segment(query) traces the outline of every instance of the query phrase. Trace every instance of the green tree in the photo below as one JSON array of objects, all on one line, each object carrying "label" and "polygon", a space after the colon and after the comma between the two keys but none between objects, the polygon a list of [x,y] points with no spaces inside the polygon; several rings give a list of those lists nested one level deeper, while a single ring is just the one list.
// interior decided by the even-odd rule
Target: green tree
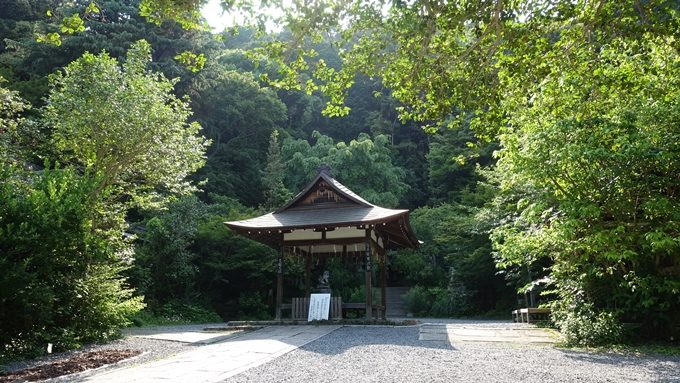
[{"label": "green tree", "polygon": [[[175,89],[179,95],[187,94],[187,87],[194,75],[176,60],[175,56],[189,50],[202,54],[217,44],[208,32],[186,31],[173,23],[168,23],[160,27],[149,23],[139,15],[139,1],[104,0],[96,2],[99,13],[86,12],[92,1],[80,1],[60,3],[40,0],[21,1],[17,0],[8,0],[3,3],[3,11],[0,17],[0,74],[10,81],[11,89],[19,91],[36,109],[43,105],[44,98],[49,89],[48,75],[80,57],[86,52],[100,52],[104,50],[113,58],[123,59],[130,45],[141,39],[147,40],[153,47],[153,59],[149,66],[152,70],[163,72],[167,78],[181,78]],[[60,25],[62,19],[72,14],[80,14],[86,28],[78,33],[59,36],[60,46],[36,41],[36,36],[55,32],[61,34]]]},{"label": "green tree", "polygon": [[137,289],[139,294],[144,295],[146,302],[152,310],[171,302],[178,302],[187,305],[199,296],[195,286],[195,280],[198,269],[194,262],[196,255],[191,251],[199,224],[205,219],[206,211],[206,206],[194,196],[188,196],[177,200],[167,205],[166,210],[153,215],[145,222],[136,245],[135,265],[131,273],[131,281]]},{"label": "green tree", "polygon": [[211,194],[206,217],[199,225],[194,243],[191,249],[196,255],[195,263],[198,269],[196,282],[202,298],[207,299],[224,318],[233,318],[248,317],[260,319],[269,319],[262,312],[272,313],[272,299],[274,295],[276,251],[270,247],[246,238],[228,229],[223,222],[251,218],[259,214],[257,210],[245,207],[235,200],[227,197]]},{"label": "green tree", "polygon": [[286,184],[290,190],[301,190],[312,178],[321,164],[329,165],[332,169],[333,175],[344,184],[371,202],[388,207],[396,207],[409,186],[404,183],[405,171],[392,163],[392,150],[387,136],[379,135],[372,139],[367,135],[363,133],[349,143],[341,142],[335,143],[333,139],[318,132],[314,132],[313,137],[316,141],[313,146],[304,140],[285,139],[282,149],[282,153],[286,166]]},{"label": "green tree", "polygon": [[[492,153],[497,148],[497,144],[480,143],[469,129],[440,129],[432,135],[427,156],[428,183],[430,200],[430,205],[445,202],[453,202],[480,207],[488,196],[483,190],[478,193],[476,191],[478,184],[483,178],[477,170],[478,166],[487,167],[493,164]],[[481,197],[476,200],[470,200],[470,197]]]},{"label": "green tree", "polygon": [[18,161],[19,152],[22,148],[17,144],[22,141],[25,131],[21,131],[25,126],[24,112],[30,109],[30,105],[18,95],[18,93],[3,87],[5,80],[0,75],[0,162],[14,162]]},{"label": "green tree", "polygon": [[265,201],[263,206],[268,210],[275,209],[281,206],[292,197],[292,193],[285,187],[283,182],[285,169],[285,166],[282,160],[278,139],[279,131],[273,131],[270,138],[269,147],[267,155],[267,164],[262,177],[262,182],[264,189],[264,193]]},{"label": "green tree", "polygon": [[207,183],[203,188],[206,194],[211,193],[231,196],[237,198],[248,206],[258,206],[264,199],[261,181],[261,173],[265,166],[267,144],[272,131],[282,126],[285,120],[286,107],[269,88],[260,87],[251,73],[240,73],[229,63],[212,62],[198,74],[192,85],[193,92],[197,94],[192,104],[197,119],[205,128],[206,134],[213,142],[207,152],[207,165],[196,174],[198,178],[207,179]]},{"label": "green tree", "polygon": [[117,335],[120,327],[128,323],[128,317],[143,308],[140,297],[132,297],[132,291],[119,273],[126,268],[129,246],[123,239],[121,227],[92,231],[93,217],[91,210],[96,208],[89,196],[98,185],[92,178],[79,175],[74,169],[46,169],[40,172],[23,171],[0,162],[0,266],[3,270],[0,280],[0,359],[43,353],[46,343],[54,343],[56,351],[80,346],[85,342],[104,341]]},{"label": "green tree", "polygon": [[44,111],[45,122],[52,127],[52,140],[60,161],[77,165],[96,177],[99,183],[94,193],[100,193],[108,188],[116,189],[115,196],[126,195],[135,203],[159,202],[162,198],[160,192],[185,192],[193,190],[186,177],[204,164],[204,152],[209,142],[199,135],[200,125],[186,122],[192,114],[187,101],[177,98],[172,92],[175,81],[168,80],[162,75],[148,71],[146,67],[150,60],[150,45],[142,40],[132,45],[125,63],[121,66],[106,53],[95,55],[87,53],[54,76],[51,81],[52,86]]}]

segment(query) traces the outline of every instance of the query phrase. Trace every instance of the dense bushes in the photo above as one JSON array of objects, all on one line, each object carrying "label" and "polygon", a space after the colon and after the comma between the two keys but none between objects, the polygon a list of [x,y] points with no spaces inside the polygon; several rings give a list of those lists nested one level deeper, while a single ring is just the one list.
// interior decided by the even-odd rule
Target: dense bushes
[{"label": "dense bushes", "polygon": [[597,346],[609,344],[616,344],[624,341],[624,333],[620,318],[612,312],[608,311],[596,311],[592,304],[581,301],[577,301],[578,298],[574,299],[558,301],[553,304],[553,310],[552,317],[556,325],[561,331],[567,345],[578,346]]},{"label": "dense bushes", "polygon": [[474,313],[479,313],[478,308],[471,303],[470,298],[471,294],[459,279],[455,270],[451,269],[450,274],[450,280],[448,286],[444,287],[431,287],[415,286],[408,291],[405,296],[407,310],[417,316],[453,317],[468,315]]},{"label": "dense bushes", "polygon": [[[223,222],[257,214],[255,210],[246,208],[232,199],[211,194],[209,204],[191,196],[178,199],[162,210],[151,210],[143,213],[142,220],[132,225],[138,233],[135,249],[136,262],[129,272],[133,284],[149,306],[148,315],[155,315],[160,322],[174,316],[166,310],[173,307],[178,308],[178,321],[197,320],[205,316],[182,315],[185,308],[198,307],[210,312],[217,312],[225,318],[247,317],[253,319],[264,319],[271,315],[266,299],[273,288],[273,270],[275,253],[273,249],[238,235],[227,229]],[[211,322],[217,318],[213,314]]]},{"label": "dense bushes", "polygon": [[418,249],[402,251],[391,255],[390,259],[392,271],[401,274],[409,286],[416,286],[409,292],[407,300],[414,315],[451,316],[492,314],[502,311],[510,312],[514,299],[515,292],[504,276],[497,273],[491,251],[491,243],[487,234],[492,224],[481,208],[459,204],[448,203],[433,207],[426,207],[415,210],[410,217],[415,233],[424,243]]},{"label": "dense bushes", "polygon": [[[524,133],[528,148],[503,150],[502,169],[510,167],[515,177],[504,181],[525,196],[515,203],[515,219],[496,230],[494,237],[501,265],[523,268],[540,262],[547,263],[561,310],[553,316],[555,321],[574,343],[593,344],[610,342],[618,337],[617,323],[634,323],[640,326],[639,332],[645,338],[670,339],[673,324],[680,320],[680,245],[678,241],[680,210],[677,188],[677,176],[680,172],[680,135],[677,129],[669,129],[680,121],[680,97],[640,109],[637,114],[626,112],[618,116],[581,121],[563,121],[551,126]],[[559,147],[560,157],[553,154]]]},{"label": "dense bushes", "polygon": [[[192,186],[183,178],[202,165],[206,141],[198,133],[199,125],[186,122],[190,114],[188,103],[172,94],[174,82],[146,69],[151,60],[151,49],[147,42],[141,40],[132,45],[124,65],[104,53],[97,55],[87,53],[50,78],[50,91],[45,100],[45,106],[30,119],[19,116],[26,106],[15,105],[15,94],[0,89],[0,93],[11,100],[8,108],[3,99],[0,109],[0,150],[13,145],[20,146],[20,150],[3,151],[0,157],[0,268],[0,338],[2,358],[38,353],[50,342],[56,350],[70,349],[86,342],[110,339],[143,307],[142,297],[135,297],[122,274],[133,261],[133,249],[125,234],[127,213],[133,207],[161,205],[172,195],[192,191]],[[32,133],[37,125],[41,132],[30,140],[19,137],[27,126]],[[49,159],[42,171],[30,161],[36,157]]]},{"label": "dense bushes", "polygon": [[129,247],[114,230],[102,230],[94,228],[94,220],[98,218],[98,212],[90,197],[96,184],[91,178],[80,176],[70,169],[46,169],[40,172],[25,173],[0,163],[0,270],[0,323],[0,342],[3,346],[2,358],[33,353],[51,343],[59,350],[75,347],[86,342],[105,340],[116,335],[119,327],[128,323],[127,317],[143,307],[140,298],[134,298],[119,273],[128,266],[122,262]]},{"label": "dense bushes", "polygon": [[178,302],[171,302],[154,309],[148,307],[131,317],[131,322],[136,326],[146,326],[169,325],[192,323],[201,323],[222,322],[222,318],[212,310],[206,308],[202,305],[190,304]]}]

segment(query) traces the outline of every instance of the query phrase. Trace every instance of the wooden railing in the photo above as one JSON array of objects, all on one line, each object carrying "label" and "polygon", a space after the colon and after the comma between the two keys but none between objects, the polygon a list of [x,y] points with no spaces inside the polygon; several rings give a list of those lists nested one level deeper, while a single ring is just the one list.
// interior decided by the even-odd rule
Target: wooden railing
[{"label": "wooden railing", "polygon": [[[343,319],[346,315],[347,310],[365,310],[367,304],[363,303],[343,303],[341,297],[331,297],[329,319],[334,320]],[[309,297],[292,297],[292,303],[280,305],[282,310],[290,310],[291,312],[290,318],[294,320],[307,320],[308,318],[309,303],[310,299]],[[382,318],[386,306],[373,304],[372,306],[374,315],[378,318]]]}]

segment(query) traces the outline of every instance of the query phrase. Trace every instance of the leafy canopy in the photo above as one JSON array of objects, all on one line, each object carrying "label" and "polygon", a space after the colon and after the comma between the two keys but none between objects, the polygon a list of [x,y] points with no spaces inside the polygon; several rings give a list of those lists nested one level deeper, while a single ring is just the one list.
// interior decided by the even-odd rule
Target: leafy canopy
[{"label": "leafy canopy", "polygon": [[392,163],[391,150],[388,136],[379,135],[372,139],[364,132],[355,140],[348,142],[335,142],[332,138],[315,131],[312,136],[317,140],[312,146],[305,140],[285,139],[281,151],[286,167],[285,183],[289,190],[301,190],[316,173],[320,165],[325,164],[331,167],[333,175],[351,189],[372,203],[388,207],[395,207],[408,188],[404,181],[405,171]]},{"label": "leafy canopy", "polygon": [[169,80],[160,74],[150,72],[145,68],[151,61],[150,45],[143,39],[131,46],[125,63],[121,65],[106,53],[95,55],[88,52],[51,78],[51,89],[44,111],[45,121],[53,128],[52,139],[60,160],[80,166],[100,178],[98,193],[108,187],[116,187],[119,193],[125,193],[139,203],[153,201],[158,191],[175,192],[186,192],[194,189],[185,178],[204,164],[204,152],[209,142],[199,135],[200,124],[187,122],[192,113],[187,101],[177,98],[173,93],[174,80]]}]

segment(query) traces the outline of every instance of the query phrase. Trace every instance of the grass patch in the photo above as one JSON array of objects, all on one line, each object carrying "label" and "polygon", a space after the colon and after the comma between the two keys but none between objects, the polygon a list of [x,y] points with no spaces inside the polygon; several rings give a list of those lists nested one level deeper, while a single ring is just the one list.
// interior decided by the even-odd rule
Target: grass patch
[{"label": "grass patch", "polygon": [[674,343],[659,343],[637,344],[619,344],[596,347],[571,347],[563,343],[559,343],[555,346],[570,350],[579,351],[601,353],[613,353],[637,356],[680,356],[680,344]]},{"label": "grass patch", "polygon": [[606,347],[602,347],[602,351],[614,352],[637,355],[655,355],[676,356],[680,356],[680,344],[650,343],[652,344],[615,345]]}]

